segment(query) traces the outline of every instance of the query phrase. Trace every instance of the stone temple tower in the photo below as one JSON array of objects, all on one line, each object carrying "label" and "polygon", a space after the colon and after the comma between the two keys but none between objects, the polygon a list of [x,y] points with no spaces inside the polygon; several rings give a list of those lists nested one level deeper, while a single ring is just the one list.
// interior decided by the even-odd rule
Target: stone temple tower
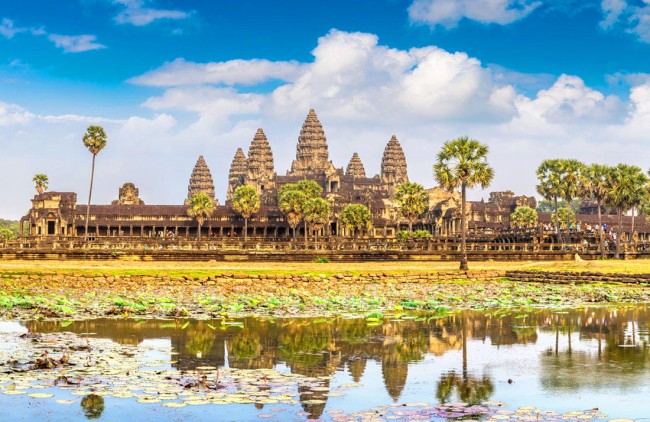
[{"label": "stone temple tower", "polygon": [[275,188],[275,175],[273,154],[266,136],[260,127],[257,131],[250,145],[248,152],[248,169],[246,179],[246,184],[255,187],[260,195],[266,191]]},{"label": "stone temple tower", "polygon": [[355,178],[366,178],[366,173],[363,164],[360,159],[359,155],[355,152],[352,157],[347,167],[346,172],[346,176],[351,176]]},{"label": "stone temple tower", "polygon": [[305,176],[309,174],[327,173],[335,171],[333,164],[328,159],[328,149],[327,142],[323,128],[314,110],[311,108],[301,130],[298,141],[296,158],[292,163],[291,170],[288,175],[297,176]]},{"label": "stone temple tower", "polygon": [[232,196],[236,188],[246,183],[245,182],[248,171],[248,161],[242,149],[238,148],[234,157],[231,163],[229,174],[227,196],[228,201],[232,200]]},{"label": "stone temple tower", "polygon": [[381,164],[381,177],[382,183],[388,190],[391,196],[393,195],[396,187],[401,184],[409,181],[407,171],[407,165],[405,155],[400,144],[395,135],[393,135],[385,148]]},{"label": "stone temple tower", "polygon": [[199,193],[204,193],[213,200],[215,200],[215,190],[212,176],[202,154],[198,159],[190,177],[188,188],[188,195],[185,204],[188,204],[191,197]]}]

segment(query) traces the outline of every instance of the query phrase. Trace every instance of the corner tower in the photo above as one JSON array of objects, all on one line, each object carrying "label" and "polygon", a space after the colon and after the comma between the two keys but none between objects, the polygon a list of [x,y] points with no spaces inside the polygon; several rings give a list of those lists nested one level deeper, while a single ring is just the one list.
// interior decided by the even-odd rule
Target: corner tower
[{"label": "corner tower", "polygon": [[188,195],[185,204],[189,203],[189,199],[193,196],[199,193],[204,193],[214,201],[215,199],[215,190],[213,180],[209,169],[202,155],[200,155],[195,165],[190,178],[188,186]]},{"label": "corner tower", "polygon": [[248,153],[248,160],[246,182],[247,184],[256,188],[259,194],[271,189],[275,189],[275,180],[274,161],[272,151],[269,143],[261,127],[257,131],[250,145]]},{"label": "corner tower", "polygon": [[347,167],[346,172],[346,176],[351,176],[355,178],[366,178],[366,173],[363,164],[360,159],[359,155],[355,152],[352,157]]},{"label": "corner tower", "polygon": [[387,189],[390,195],[392,196],[397,186],[401,184],[409,181],[407,171],[407,165],[405,155],[400,144],[395,135],[393,135],[385,148],[381,164],[381,177],[382,183]]},{"label": "corner tower", "polygon": [[232,196],[236,188],[244,184],[248,171],[248,162],[246,157],[242,149],[238,148],[234,157],[231,163],[229,174],[228,184],[227,199],[228,201],[232,200]]}]

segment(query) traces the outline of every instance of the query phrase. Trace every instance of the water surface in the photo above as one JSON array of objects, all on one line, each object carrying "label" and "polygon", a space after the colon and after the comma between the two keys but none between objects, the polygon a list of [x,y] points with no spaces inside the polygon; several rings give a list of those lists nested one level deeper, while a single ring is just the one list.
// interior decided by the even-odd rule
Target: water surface
[{"label": "water surface", "polygon": [[[248,382],[230,386],[254,397],[264,389],[293,396],[293,402],[193,405],[177,409],[164,407],[160,403],[136,403],[134,398],[118,398],[113,395],[74,395],[75,390],[93,391],[94,386],[63,388],[49,384],[58,369],[31,371],[41,384],[37,391],[55,394],[47,399],[18,395],[0,394],[1,419],[104,420],[163,419],[180,420],[303,420],[308,419],[343,420],[344,415],[360,419],[363,412],[391,404],[410,404],[415,410],[451,402],[475,404],[501,402],[499,409],[515,410],[525,405],[561,413],[597,408],[609,418],[642,418],[650,416],[650,354],[648,350],[650,307],[642,305],[630,307],[598,307],[569,310],[543,309],[456,312],[445,316],[426,314],[385,315],[383,323],[350,316],[323,318],[246,318],[228,321],[168,320],[100,319],[75,322],[0,322],[0,363],[11,359],[17,346],[29,340],[18,337],[20,333],[76,333],[82,343],[87,336],[95,354],[114,353],[107,344],[113,344],[127,356],[141,363],[141,370],[162,374],[178,373],[182,383],[200,379],[196,368],[210,374],[209,367],[229,371]],[[271,370],[284,374],[296,374],[295,384],[269,381]],[[139,386],[135,371],[131,392],[145,391],[150,395],[156,395],[156,385]],[[0,389],[7,390],[13,381],[8,374],[0,378]],[[48,343],[40,343],[32,358],[48,349]],[[417,419],[422,413],[403,414],[405,420]],[[121,372],[119,358],[114,363],[115,375]],[[131,379],[122,374],[125,392]],[[111,382],[110,373],[97,382]],[[19,384],[18,389],[30,387]]]}]

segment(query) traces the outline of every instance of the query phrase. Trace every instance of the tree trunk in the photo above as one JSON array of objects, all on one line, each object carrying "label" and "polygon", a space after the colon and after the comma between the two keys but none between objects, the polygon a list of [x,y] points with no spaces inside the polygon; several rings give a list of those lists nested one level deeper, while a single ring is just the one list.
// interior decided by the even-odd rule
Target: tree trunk
[{"label": "tree trunk", "polygon": [[632,208],[632,213],[631,228],[629,234],[628,244],[632,244],[633,240],[633,236],[635,223],[635,207]]},{"label": "tree trunk", "polygon": [[556,232],[558,237],[558,241],[559,243],[563,243],[563,242],[560,225],[558,210],[558,205],[557,198],[555,195],[554,200],[555,211],[556,221]]},{"label": "tree trunk", "polygon": [[201,232],[202,224],[199,220],[198,223],[198,240],[200,243],[201,239]]},{"label": "tree trunk", "polygon": [[304,240],[306,244],[308,240],[307,227],[307,223],[308,222],[304,221]]},{"label": "tree trunk", "polygon": [[292,227],[293,235],[293,240],[295,243],[296,239],[296,226],[294,226]]},{"label": "tree trunk", "polygon": [[622,212],[620,208],[620,206],[617,211],[618,213],[618,228],[617,233],[618,231],[616,242],[616,248],[615,257],[616,259],[620,258],[620,245],[621,241],[622,225]]},{"label": "tree trunk", "polygon": [[412,221],[409,221],[409,238],[413,239],[412,238],[413,236],[412,225]]},{"label": "tree trunk", "polygon": [[569,241],[571,236],[570,228],[570,224],[571,218],[570,219],[571,207],[571,200],[567,200],[567,219],[566,217],[567,223],[567,241]]},{"label": "tree trunk", "polygon": [[244,243],[248,242],[247,241],[247,234],[248,218],[244,218],[245,222],[244,229]]},{"label": "tree trunk", "polygon": [[94,176],[94,171],[96,154],[93,154],[91,172],[91,177],[89,193],[88,200],[86,217],[84,235],[84,242],[86,242],[88,237],[89,214],[90,208],[92,191]]},{"label": "tree trunk", "polygon": [[601,258],[605,258],[604,239],[604,234],[602,226],[602,221],[601,204],[600,200],[597,200],[598,213],[599,239],[599,244],[600,248]]},{"label": "tree trunk", "polygon": [[462,183],[461,188],[461,199],[462,197],[461,205],[461,249],[460,270],[468,270],[467,254],[466,247],[466,228],[467,224],[466,219],[466,187],[465,183]]}]

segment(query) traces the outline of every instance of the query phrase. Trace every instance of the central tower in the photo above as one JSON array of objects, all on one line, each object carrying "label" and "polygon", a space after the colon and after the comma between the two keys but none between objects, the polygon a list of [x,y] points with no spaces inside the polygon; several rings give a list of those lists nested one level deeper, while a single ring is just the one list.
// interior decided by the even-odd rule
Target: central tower
[{"label": "central tower", "polygon": [[328,149],[327,142],[323,128],[314,110],[311,108],[304,122],[298,139],[296,159],[292,163],[291,170],[288,175],[295,176],[303,176],[317,174],[328,173],[335,170],[333,164],[328,159]]}]

